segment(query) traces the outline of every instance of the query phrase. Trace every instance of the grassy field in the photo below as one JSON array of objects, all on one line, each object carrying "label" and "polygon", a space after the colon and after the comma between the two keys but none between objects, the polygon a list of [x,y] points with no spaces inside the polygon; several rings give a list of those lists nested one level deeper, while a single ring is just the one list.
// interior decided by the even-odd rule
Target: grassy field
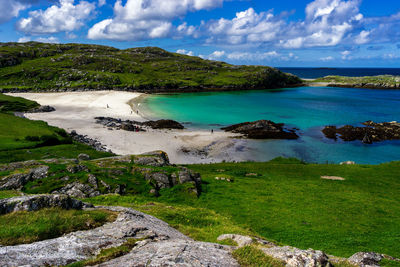
[{"label": "grassy field", "polygon": [[116,213],[104,210],[85,211],[79,210],[65,210],[51,208],[53,209],[44,209],[33,212],[25,212],[27,211],[16,212],[0,216],[0,245],[11,245],[31,243],[37,241],[58,237],[64,234],[80,230],[85,230],[97,227],[107,222],[114,221],[116,218]]},{"label": "grassy field", "polygon": [[30,42],[25,44],[13,43],[0,43],[0,89],[7,89],[17,88],[27,90],[40,90],[78,88],[101,89],[113,89],[125,88],[154,91],[164,89],[164,91],[175,91],[179,88],[195,88],[199,90],[206,88],[210,90],[225,89],[277,88],[300,84],[301,80],[294,76],[285,74],[276,69],[260,66],[236,66],[221,62],[206,60],[170,52],[154,47],[133,48],[124,50],[104,46],[80,44],[47,44]]},{"label": "grassy field", "polygon": [[0,94],[0,112],[20,112],[29,110],[40,106],[37,102],[31,101],[23,98],[17,97],[8,96],[3,94]]},{"label": "grassy field", "polygon": [[[215,242],[218,235],[225,233],[241,233],[254,234],[279,243],[290,245],[305,249],[311,248],[323,250],[333,255],[347,257],[358,251],[374,251],[400,257],[400,163],[396,162],[374,166],[362,165],[349,166],[304,164],[287,160],[277,160],[267,163],[226,163],[206,165],[193,165],[188,167],[201,173],[204,182],[203,192],[199,198],[182,197],[175,190],[165,190],[158,199],[138,196],[102,196],[89,200],[98,204],[131,206],[158,217],[166,221],[183,232],[199,240]],[[341,176],[347,180],[342,181],[326,180],[320,179],[322,175]],[[232,183],[214,178],[223,177],[233,179]],[[258,174],[256,176],[245,176],[250,173]]]}]

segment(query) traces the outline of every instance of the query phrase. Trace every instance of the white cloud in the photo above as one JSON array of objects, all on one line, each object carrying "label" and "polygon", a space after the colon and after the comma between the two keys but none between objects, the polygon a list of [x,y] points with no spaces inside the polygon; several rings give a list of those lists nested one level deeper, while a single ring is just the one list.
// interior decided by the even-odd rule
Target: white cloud
[{"label": "white cloud", "polygon": [[276,51],[272,51],[270,52],[259,53],[241,52],[234,52],[227,55],[227,58],[233,60],[237,60],[256,61],[264,60],[268,59],[275,58],[279,57],[279,55]]},{"label": "white cloud", "polygon": [[133,41],[169,37],[174,30],[178,34],[190,35],[194,33],[195,29],[193,26],[189,26],[185,23],[176,28],[172,25],[172,21],[176,18],[183,16],[188,12],[214,8],[221,6],[224,0],[171,0],[167,1],[163,0],[127,0],[124,6],[121,0],[117,0],[114,6],[114,18],[101,21],[93,26],[88,33],[88,38],[93,39],[105,39],[125,41]]},{"label": "white cloud", "polygon": [[189,51],[184,49],[179,49],[175,52],[177,53],[190,56],[194,56],[194,52],[193,51]]},{"label": "white cloud", "polygon": [[351,56],[351,51],[347,50],[341,52],[342,58],[344,60],[351,59],[350,54]]},{"label": "white cloud", "polygon": [[81,1],[75,5],[75,0],[60,0],[59,4],[51,6],[45,10],[37,10],[29,12],[29,16],[18,21],[16,25],[17,29],[28,34],[44,34],[62,32],[70,32],[78,29],[84,26],[84,22],[89,18],[94,11],[96,6],[95,3],[90,3],[86,1]]},{"label": "white cloud", "polygon": [[0,23],[3,23],[8,21],[15,17],[17,17],[20,11],[24,10],[30,7],[30,2],[34,2],[36,1],[16,0],[0,0],[0,11],[1,9],[0,16]]},{"label": "white cloud", "polygon": [[30,37],[26,37],[26,36],[18,39],[19,44],[20,43],[23,43],[33,41],[45,43],[60,43],[59,39],[56,37],[51,36],[49,37],[39,37],[32,40],[32,38]]},{"label": "white cloud", "polygon": [[328,57],[323,57],[319,59],[322,61],[326,61],[324,62],[329,61],[335,60],[334,59],[334,57],[330,56],[326,56]]},{"label": "white cloud", "polygon": [[98,6],[100,7],[105,5],[106,4],[106,0],[98,0]]},{"label": "white cloud", "polygon": [[225,56],[226,52],[224,51],[215,51],[207,57],[208,59],[213,60],[218,60]]}]

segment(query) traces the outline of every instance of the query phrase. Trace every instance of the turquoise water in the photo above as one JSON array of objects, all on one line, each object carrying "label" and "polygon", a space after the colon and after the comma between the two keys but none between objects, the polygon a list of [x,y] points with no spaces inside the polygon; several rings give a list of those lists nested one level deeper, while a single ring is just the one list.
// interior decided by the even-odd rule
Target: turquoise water
[{"label": "turquoise water", "polygon": [[396,160],[400,160],[400,141],[388,141],[371,145],[365,145],[359,142],[348,142],[328,140],[322,135],[321,130],[325,125],[343,125],[347,124],[356,125],[368,120],[379,122],[388,121],[400,121],[400,90],[379,90],[321,87],[301,87],[286,89],[258,91],[172,94],[151,96],[145,99],[144,104],[146,110],[150,111],[152,117],[173,119],[185,123],[187,128],[218,129],[224,126],[236,123],[265,119],[283,123],[300,129],[301,138],[297,140],[283,140],[247,141],[244,145],[249,152],[244,160],[253,160],[264,161],[279,156],[300,158],[308,162],[329,162],[336,163],[347,160],[351,160],[361,163],[374,164]]}]

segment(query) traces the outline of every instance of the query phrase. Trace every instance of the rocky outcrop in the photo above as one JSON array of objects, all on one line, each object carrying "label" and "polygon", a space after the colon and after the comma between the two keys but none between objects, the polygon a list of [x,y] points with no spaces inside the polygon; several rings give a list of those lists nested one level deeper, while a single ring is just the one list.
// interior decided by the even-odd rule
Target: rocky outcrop
[{"label": "rocky outcrop", "polygon": [[45,208],[54,208],[56,207],[64,209],[80,209],[86,205],[83,202],[73,199],[66,195],[36,195],[32,196],[24,196],[16,197],[5,199],[0,199],[0,215],[18,211],[34,211],[39,210]]},{"label": "rocky outcrop", "polygon": [[157,167],[161,167],[165,166],[170,165],[169,159],[167,154],[165,152],[161,151],[154,151],[150,152],[144,153],[140,155],[134,156],[133,163],[136,164],[141,165],[145,165]]},{"label": "rocky outcrop", "polygon": [[52,112],[56,110],[55,108],[47,105],[43,106],[40,106],[40,107],[29,110],[28,113],[45,113]]},{"label": "rocky outcrop", "polygon": [[107,117],[96,117],[96,123],[100,124],[108,128],[113,129],[131,131],[139,132],[140,131],[144,131],[148,128],[155,129],[184,129],[183,125],[173,120],[165,120],[149,121],[141,122],[129,120],[124,120]]},{"label": "rocky outcrop", "polygon": [[90,160],[90,156],[86,154],[82,153],[80,154],[79,154],[77,158],[78,158],[79,161],[85,161]]},{"label": "rocky outcrop", "polygon": [[102,144],[97,140],[90,138],[86,135],[82,135],[78,134],[74,129],[70,134],[71,137],[74,141],[88,145],[95,149],[95,150],[99,151],[112,153],[112,151],[108,149]]},{"label": "rocky outcrop", "polygon": [[4,177],[0,180],[0,190],[2,190],[21,189],[24,185],[30,181],[41,179],[47,177],[49,168],[48,166],[39,166],[41,167],[34,168],[27,171],[23,173],[18,173],[14,174]]},{"label": "rocky outcrop", "polygon": [[220,235],[217,239],[219,241],[227,240],[228,239],[232,240],[237,243],[238,248],[250,245],[255,242],[254,241],[252,237],[235,234],[222,234],[224,235]]},{"label": "rocky outcrop", "polygon": [[94,197],[100,195],[100,192],[95,190],[95,189],[88,185],[77,182],[73,182],[73,183],[67,185],[56,191],[53,191],[52,194],[64,194],[72,197],[81,198]]},{"label": "rocky outcrop", "polygon": [[358,266],[363,267],[369,266],[371,267],[376,266],[380,266],[379,263],[383,258],[383,255],[377,253],[371,252],[358,252],[351,256],[348,260],[351,263]]},{"label": "rocky outcrop", "polygon": [[280,123],[275,123],[269,120],[257,120],[259,121],[241,123],[226,127],[221,129],[230,132],[243,134],[246,137],[252,139],[296,139],[300,137],[296,133],[295,129],[290,129],[284,128],[284,124]]},{"label": "rocky outcrop", "polygon": [[307,250],[303,250],[296,248],[288,246],[281,247],[275,246],[276,247],[264,248],[261,249],[265,254],[277,259],[279,259],[285,262],[286,266],[297,267],[314,267],[329,266],[329,259],[327,255],[323,252],[318,250],[309,249]]},{"label": "rocky outcrop", "polygon": [[400,140],[400,123],[396,122],[390,122],[376,123],[372,121],[367,121],[362,124],[366,127],[361,127],[348,125],[338,128],[335,126],[326,126],[322,131],[326,137],[335,140],[339,138],[345,141],[352,141],[359,140],[367,144],[388,140]]},{"label": "rocky outcrop", "polygon": [[97,207],[104,209],[120,212],[116,221],[91,230],[71,233],[58,238],[23,245],[0,247],[0,266],[19,266],[23,265],[36,266],[60,266],[83,260],[96,256],[101,249],[120,246],[130,238],[145,239],[136,244],[129,254],[109,261],[99,266],[226,266],[238,266],[237,262],[230,256],[230,247],[214,244],[194,241],[171,227],[166,223],[154,217],[131,209],[118,207]]}]

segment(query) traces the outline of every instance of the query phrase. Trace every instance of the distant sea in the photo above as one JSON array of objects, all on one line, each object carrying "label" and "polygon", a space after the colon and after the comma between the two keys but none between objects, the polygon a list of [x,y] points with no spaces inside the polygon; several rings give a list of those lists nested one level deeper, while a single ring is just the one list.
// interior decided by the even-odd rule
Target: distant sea
[{"label": "distant sea", "polygon": [[400,75],[400,68],[298,68],[300,67],[292,68],[288,68],[284,67],[280,68],[277,68],[284,72],[290,73],[302,78],[311,79],[322,77],[330,75],[334,75],[354,77],[363,76],[390,75]]}]

